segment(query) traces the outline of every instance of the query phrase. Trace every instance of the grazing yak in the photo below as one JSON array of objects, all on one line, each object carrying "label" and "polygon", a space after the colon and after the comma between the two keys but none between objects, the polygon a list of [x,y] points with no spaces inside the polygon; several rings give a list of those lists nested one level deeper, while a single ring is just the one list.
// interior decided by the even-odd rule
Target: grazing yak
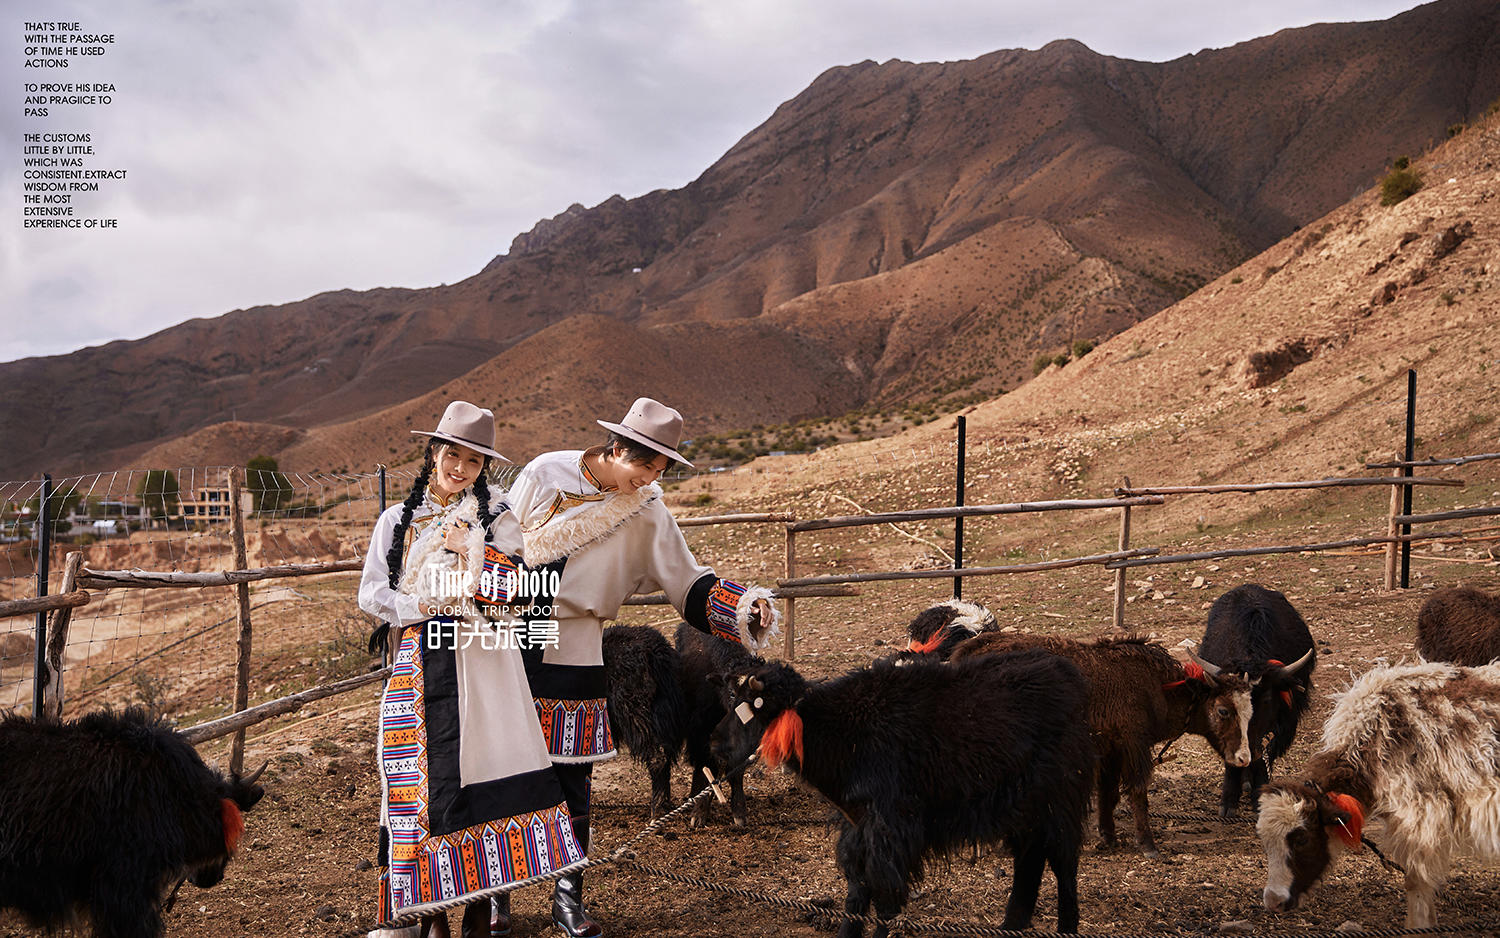
[{"label": "grazing yak", "polygon": [[1437,590],[1422,606],[1417,617],[1418,633],[1417,650],[1428,661],[1444,661],[1467,666],[1484,665],[1500,657],[1500,596],[1472,588],[1450,587]]},{"label": "grazing yak", "polygon": [[[949,855],[961,847],[1004,840],[1015,857],[1013,885],[1002,927],[1025,930],[1031,923],[1045,866],[1050,865],[1057,882],[1059,932],[1076,932],[1078,925],[1077,864],[1094,758],[1084,718],[1088,690],[1077,668],[1065,658],[1036,650],[961,662],[912,661],[900,668],[888,659],[822,683],[811,684],[784,662],[771,662],[728,680],[733,710],[714,733],[714,751],[725,764],[736,765],[757,748],[769,767],[785,763],[837,807],[845,819],[836,855],[848,885],[845,912],[864,917],[873,903],[880,920],[875,938],[888,933],[884,921],[896,916],[907,902],[911,883],[922,879],[927,855]],[[860,938],[864,925],[846,918],[839,938]]]},{"label": "grazing yak", "polygon": [[219,883],[243,833],[243,814],[263,796],[256,777],[227,779],[207,766],[185,739],[138,708],[118,713],[101,711],[61,725],[9,716],[0,721],[0,908],[17,908],[33,925],[54,930],[88,917],[98,938],[158,938],[168,894],[185,879],[204,889]]},{"label": "grazing yak", "polygon": [[1204,737],[1226,764],[1248,764],[1251,750],[1246,731],[1250,709],[1250,684],[1240,676],[1222,674],[1210,663],[1182,665],[1161,645],[1138,638],[1105,638],[1087,642],[1052,636],[1020,636],[990,632],[965,642],[955,650],[949,662],[956,663],[999,652],[1039,647],[1071,659],[1090,685],[1086,720],[1098,754],[1098,802],[1100,839],[1106,847],[1116,842],[1114,813],[1122,784],[1127,792],[1141,852],[1149,856],[1159,856],[1149,822],[1147,792],[1154,768],[1151,746],[1190,733]]},{"label": "grazing yak", "polygon": [[1472,669],[1439,662],[1377,669],[1362,676],[1339,700],[1323,731],[1323,745],[1298,779],[1271,782],[1262,791],[1257,829],[1267,856],[1268,872],[1263,898],[1266,909],[1277,912],[1294,909],[1322,877],[1338,853],[1359,850],[1363,823],[1374,818],[1384,822],[1383,846],[1405,870],[1408,929],[1435,926],[1434,894],[1445,880],[1454,856],[1464,851],[1493,860],[1500,856],[1500,663]]},{"label": "grazing yak", "polygon": [[914,655],[931,655],[940,660],[946,660],[959,644],[983,632],[996,631],[996,621],[992,613],[985,607],[955,599],[950,599],[933,605],[921,612],[910,622],[907,629],[908,643],[905,651]]},{"label": "grazing yak", "polygon": [[663,814],[671,807],[670,773],[683,748],[689,712],[681,684],[681,660],[679,654],[659,631],[651,627],[615,625],[602,631],[602,651],[607,689],[607,707],[611,733],[617,744],[624,744],[633,758],[647,768],[652,784],[650,811],[654,817]]},{"label": "grazing yak", "polygon": [[[697,795],[708,783],[707,771],[722,777],[724,769],[711,754],[709,740],[714,728],[727,712],[723,701],[722,676],[736,669],[744,670],[764,662],[740,646],[705,634],[683,622],[676,631],[675,648],[654,628],[638,626],[613,626],[603,631],[603,648],[611,732],[648,771],[652,782],[651,813],[658,817],[672,807],[670,774],[685,746],[693,771],[691,793]],[[743,827],[748,823],[742,770],[728,776],[733,826]],[[695,804],[689,824],[695,828],[706,825],[711,807],[706,799]]]},{"label": "grazing yak", "polygon": [[[1254,584],[1244,584],[1222,594],[1210,608],[1203,640],[1197,651],[1198,659],[1215,663],[1223,672],[1241,675],[1252,684],[1252,715],[1248,731],[1252,758],[1249,775],[1251,802],[1266,783],[1274,762],[1292,746],[1302,716],[1309,707],[1316,656],[1312,637],[1302,617],[1282,593]],[[1245,767],[1226,761],[1219,814],[1226,819],[1235,814],[1246,780]]]}]

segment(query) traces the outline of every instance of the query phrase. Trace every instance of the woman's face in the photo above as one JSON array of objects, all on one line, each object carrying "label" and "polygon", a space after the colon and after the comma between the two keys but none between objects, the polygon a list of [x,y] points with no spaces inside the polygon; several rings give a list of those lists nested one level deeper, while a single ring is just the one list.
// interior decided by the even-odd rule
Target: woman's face
[{"label": "woman's face", "polygon": [[613,477],[607,481],[622,492],[633,492],[657,480],[664,471],[670,460],[665,454],[659,454],[649,462],[630,462],[624,452],[616,446],[606,454],[604,462],[607,474]]},{"label": "woman's face", "polygon": [[433,487],[447,498],[463,491],[475,480],[485,463],[485,456],[467,447],[457,444],[446,443],[439,446],[436,456],[432,482]]}]

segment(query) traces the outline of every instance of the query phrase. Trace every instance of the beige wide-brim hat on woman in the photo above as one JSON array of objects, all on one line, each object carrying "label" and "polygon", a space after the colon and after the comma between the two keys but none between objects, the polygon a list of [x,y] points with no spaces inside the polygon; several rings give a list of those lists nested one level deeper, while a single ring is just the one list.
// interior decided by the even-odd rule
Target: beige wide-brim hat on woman
[{"label": "beige wide-brim hat on woman", "polygon": [[634,402],[626,415],[619,424],[596,419],[599,425],[666,455],[673,460],[688,467],[693,467],[692,463],[679,453],[675,447],[680,446],[683,418],[678,411],[649,398],[641,397]]},{"label": "beige wide-brim hat on woman", "polygon": [[510,463],[508,459],[494,449],[495,435],[494,412],[465,401],[453,401],[447,407],[435,431],[410,431],[415,434],[465,446],[480,453]]}]

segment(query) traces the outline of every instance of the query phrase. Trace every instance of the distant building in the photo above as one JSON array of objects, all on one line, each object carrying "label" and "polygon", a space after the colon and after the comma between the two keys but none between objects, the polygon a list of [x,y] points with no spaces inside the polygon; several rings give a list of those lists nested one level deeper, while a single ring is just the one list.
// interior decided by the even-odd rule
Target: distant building
[{"label": "distant building", "polygon": [[[190,496],[179,496],[179,511],[183,518],[189,521],[229,521],[231,506],[230,490],[227,482],[221,485],[205,485],[197,487]],[[254,506],[252,493],[242,489],[240,496],[240,510],[242,514],[249,514]]]}]

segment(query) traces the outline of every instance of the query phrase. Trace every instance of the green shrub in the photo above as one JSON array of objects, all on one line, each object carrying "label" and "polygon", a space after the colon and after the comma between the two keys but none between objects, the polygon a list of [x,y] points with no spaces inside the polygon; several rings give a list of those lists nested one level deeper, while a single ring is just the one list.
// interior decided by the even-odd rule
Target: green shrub
[{"label": "green shrub", "polygon": [[1403,166],[1397,166],[1390,171],[1381,182],[1381,205],[1388,206],[1398,204],[1421,189],[1424,182],[1420,172]]},{"label": "green shrub", "polygon": [[1095,342],[1085,339],[1081,339],[1073,342],[1072,347],[1072,354],[1074,358],[1081,358],[1095,348]]},{"label": "green shrub", "polygon": [[1033,366],[1033,376],[1038,375],[1053,363],[1053,355],[1044,353],[1039,355],[1034,359]]},{"label": "green shrub", "polygon": [[1071,357],[1067,352],[1063,352],[1056,355],[1052,360],[1054,364],[1061,368],[1071,361]]}]

